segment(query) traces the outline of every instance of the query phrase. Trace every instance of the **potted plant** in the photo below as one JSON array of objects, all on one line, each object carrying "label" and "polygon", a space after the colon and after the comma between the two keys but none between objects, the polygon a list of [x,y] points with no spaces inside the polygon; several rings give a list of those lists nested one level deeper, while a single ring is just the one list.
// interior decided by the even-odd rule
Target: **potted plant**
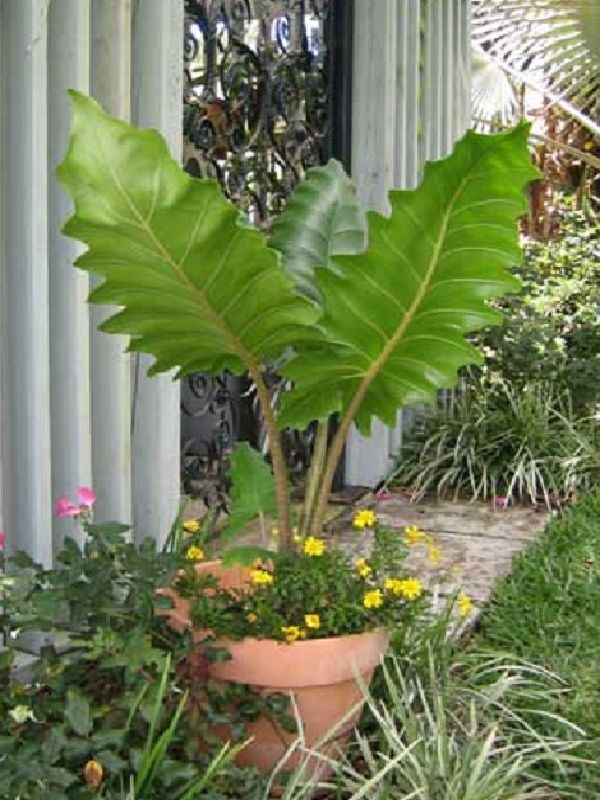
[{"label": "potted plant", "polygon": [[[328,549],[323,534],[328,499],[336,467],[352,424],[368,435],[373,416],[393,426],[400,406],[434,401],[438,390],[454,386],[458,368],[482,360],[465,336],[501,319],[487,302],[520,286],[509,270],[520,258],[516,219],[528,210],[523,188],[538,175],[527,152],[527,125],[496,135],[466,134],[449,157],[426,165],[423,183],[415,190],[389,193],[390,214],[361,213],[352,184],[337,161],[308,171],[269,235],[253,228],[223,194],[215,180],[196,180],[180,169],[157,131],[137,129],[105,114],[95,102],[74,91],[71,145],[57,173],[72,197],[75,211],[63,231],[88,246],[76,265],[105,279],[89,300],[121,307],[101,328],[130,337],[130,349],[154,355],[153,374],[177,369],[177,378],[198,371],[251,375],[268,435],[270,466],[248,447],[240,449],[233,470],[232,514],[225,536],[232,536],[254,517],[277,516],[278,552],[263,548],[231,548],[229,562],[263,563],[251,577],[254,593],[233,585],[226,591],[213,582],[210,599],[199,590],[196,598],[213,630],[232,639],[232,659],[214,668],[219,677],[263,687],[269,681],[296,695],[296,671],[305,661],[314,687],[355,681],[357,671],[368,679],[387,641],[382,627],[411,613],[404,575],[388,574],[381,548],[362,568]],[[279,431],[287,426],[301,429],[318,422],[313,457],[297,534],[291,521],[288,481]],[[275,406],[265,378],[265,365],[274,365],[290,386]],[[333,414],[339,419],[335,434],[329,430]]]}]

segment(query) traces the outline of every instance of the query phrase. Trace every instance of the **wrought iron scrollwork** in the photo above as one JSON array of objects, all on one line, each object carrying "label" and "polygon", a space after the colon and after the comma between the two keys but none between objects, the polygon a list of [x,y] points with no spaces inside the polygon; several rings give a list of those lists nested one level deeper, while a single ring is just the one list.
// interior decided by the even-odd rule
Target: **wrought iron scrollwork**
[{"label": "wrought iron scrollwork", "polygon": [[[184,166],[192,176],[218,178],[225,194],[258,226],[268,230],[272,218],[283,209],[287,198],[308,167],[323,162],[329,154],[331,105],[330,52],[326,41],[334,5],[333,0],[185,0]],[[259,447],[263,438],[249,382],[226,376],[211,378],[201,375],[190,378],[182,389],[184,486],[189,491],[207,479],[222,485],[223,464],[235,439],[247,439]],[[287,442],[291,468],[300,472],[309,459],[310,441],[290,435]]]}]

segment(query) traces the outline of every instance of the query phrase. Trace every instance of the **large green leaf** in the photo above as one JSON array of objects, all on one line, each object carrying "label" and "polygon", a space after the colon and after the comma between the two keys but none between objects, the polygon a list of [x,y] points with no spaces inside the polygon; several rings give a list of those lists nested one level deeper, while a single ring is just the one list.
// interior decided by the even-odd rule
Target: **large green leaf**
[{"label": "large green leaf", "polygon": [[153,373],[178,367],[181,374],[202,370],[213,372],[228,369],[237,374],[263,360],[276,357],[308,333],[317,313],[314,305],[296,294],[291,280],[281,266],[279,254],[268,247],[265,235],[246,224],[234,206],[224,198],[216,181],[192,179],[171,157],[163,138],[155,131],[137,129],[104,113],[95,101],[72,91],[74,119],[68,153],[57,174],[73,198],[75,211],[65,227],[65,233],[89,246],[76,265],[99,274],[106,280],[90,296],[91,301],[125,307],[102,325],[106,331],[130,334],[131,349],[151,353],[155,358]]},{"label": "large green leaf", "polygon": [[426,165],[423,184],[414,191],[390,191],[391,216],[386,217],[372,211],[368,216],[368,249],[357,256],[334,256],[336,270],[318,269],[317,279],[324,305],[320,342],[301,349],[296,358],[283,368],[286,376],[295,382],[295,387],[284,399],[279,423],[299,428],[334,411],[352,414],[361,432],[368,433],[373,415],[393,425],[398,407],[411,403],[432,401],[438,389],[455,385],[458,368],[480,361],[480,355],[465,339],[465,334],[500,320],[486,301],[520,287],[508,269],[521,259],[515,220],[527,210],[523,187],[539,174],[531,164],[527,146],[528,126],[522,125],[509,133],[490,136],[467,133],[447,159]]},{"label": "large green leaf", "polygon": [[231,538],[238,534],[248,523],[260,515],[274,516],[277,510],[274,479],[271,470],[260,453],[252,448],[245,442],[240,442],[235,447],[232,453],[229,474],[232,484],[230,495],[231,501],[231,511],[227,526],[222,534],[226,538]]},{"label": "large green leaf", "polygon": [[283,254],[283,265],[293,278],[301,292],[317,300],[319,295],[316,285],[314,271],[317,266],[335,268],[334,256],[361,252],[365,246],[365,228],[364,215],[359,206],[354,185],[338,161],[330,160],[325,166],[315,167],[308,171],[305,179],[299,183],[282,213],[274,221],[270,245]]}]

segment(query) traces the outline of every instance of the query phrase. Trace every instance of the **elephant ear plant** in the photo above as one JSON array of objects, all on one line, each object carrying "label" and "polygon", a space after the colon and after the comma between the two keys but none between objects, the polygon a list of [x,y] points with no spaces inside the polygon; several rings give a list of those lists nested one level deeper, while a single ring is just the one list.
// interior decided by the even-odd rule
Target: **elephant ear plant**
[{"label": "elephant ear plant", "polygon": [[[482,360],[464,336],[500,320],[487,301],[519,288],[509,269],[521,258],[515,219],[526,212],[525,185],[538,176],[527,151],[528,128],[524,124],[507,133],[486,136],[468,132],[447,159],[425,165],[424,179],[418,190],[389,192],[389,215],[369,212],[364,222],[350,180],[336,161],[309,171],[269,236],[253,228],[223,195],[216,180],[196,180],[184,172],[157,131],[137,129],[105,114],[94,101],[73,91],[74,118],[69,150],[57,174],[74,201],[74,213],[63,230],[88,246],[76,265],[105,279],[91,294],[90,301],[121,307],[103,326],[104,331],[130,335],[130,349],[153,355],[152,374],[174,370],[178,378],[194,372],[249,374],[255,385],[267,430],[281,549],[293,549],[288,482],[279,431],[287,426],[302,429],[317,420],[319,429],[302,522],[302,535],[321,534],[331,483],[352,423],[367,436],[374,416],[391,426],[401,405],[432,402],[438,390],[454,386],[458,368]],[[264,366],[275,363],[291,387],[275,407],[264,376]],[[335,413],[340,421],[328,445],[328,422]],[[270,502],[268,491],[254,493]]]}]

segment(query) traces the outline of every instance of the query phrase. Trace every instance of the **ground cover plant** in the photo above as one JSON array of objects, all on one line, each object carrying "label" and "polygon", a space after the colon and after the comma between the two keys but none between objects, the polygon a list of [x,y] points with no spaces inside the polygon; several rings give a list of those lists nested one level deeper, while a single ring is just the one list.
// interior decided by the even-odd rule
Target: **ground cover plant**
[{"label": "ground cover plant", "polygon": [[475,648],[510,652],[523,659],[534,661],[560,676],[565,682],[562,691],[538,697],[537,729],[550,736],[556,731],[551,713],[564,715],[585,730],[590,740],[575,752],[589,761],[572,766],[565,782],[573,798],[597,798],[600,793],[600,496],[596,493],[588,496],[550,524],[541,541],[516,559],[512,574],[499,584],[483,614],[479,631],[473,642]]}]

